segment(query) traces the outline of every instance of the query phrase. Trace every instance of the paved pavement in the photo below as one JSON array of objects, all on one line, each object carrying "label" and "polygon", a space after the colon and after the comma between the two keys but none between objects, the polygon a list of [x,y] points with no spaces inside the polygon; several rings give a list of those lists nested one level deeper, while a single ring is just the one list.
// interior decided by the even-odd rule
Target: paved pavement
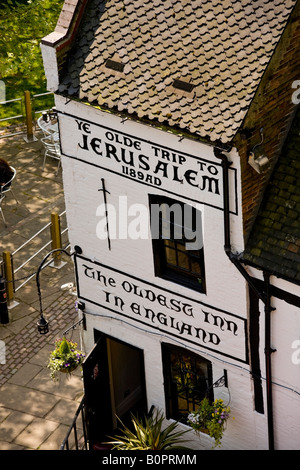
[{"label": "paved pavement", "polygon": [[[9,324],[0,324],[0,339],[4,344],[5,351],[4,364],[0,364],[0,450],[58,450],[72,420],[83,393],[83,388],[80,369],[69,378],[62,373],[59,382],[55,382],[50,378],[47,360],[56,338],[62,337],[63,332],[75,324],[79,317],[75,307],[76,297],[61,289],[62,284],[74,281],[72,258],[63,255],[63,260],[67,263],[60,269],[48,266],[39,274],[44,314],[49,322],[50,330],[47,335],[39,335],[36,325],[39,315],[39,304],[35,276],[21,287],[24,279],[35,273],[44,257],[51,249],[51,245],[45,246],[50,237],[50,229],[40,230],[51,221],[51,212],[62,214],[64,210],[64,200],[61,171],[56,175],[57,161],[49,158],[44,171],[42,171],[43,156],[39,133],[34,133],[38,141],[26,142],[23,135],[0,139],[0,158],[4,158],[18,171],[14,186],[14,192],[18,200],[18,205],[11,194],[7,196],[3,209],[8,224],[5,228],[0,213],[0,260],[4,251],[14,252],[21,246],[24,247],[13,256],[15,270],[17,268],[14,298],[9,309]],[[79,328],[69,330],[68,337],[80,342]],[[24,262],[44,246],[38,255],[23,266]],[[61,215],[62,230],[66,225],[65,216]],[[36,232],[41,232],[35,239],[27,243]],[[63,237],[63,247],[67,242],[67,233]]]}]

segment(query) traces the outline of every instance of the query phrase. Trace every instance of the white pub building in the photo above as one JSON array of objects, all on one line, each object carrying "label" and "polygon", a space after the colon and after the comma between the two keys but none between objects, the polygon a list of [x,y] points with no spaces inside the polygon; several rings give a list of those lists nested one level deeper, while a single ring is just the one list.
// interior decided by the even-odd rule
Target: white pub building
[{"label": "white pub building", "polygon": [[[54,92],[60,132],[63,177],[70,245],[77,251],[74,260],[78,299],[84,304],[85,327],[81,337],[88,356],[84,365],[84,384],[89,413],[89,438],[92,449],[117,426],[117,416],[123,419],[131,412],[148,412],[152,406],[163,411],[167,423],[180,419],[180,429],[186,429],[190,448],[197,450],[211,449],[214,440],[204,432],[198,436],[186,422],[187,416],[204,396],[223,399],[232,411],[222,441],[222,448],[232,450],[300,449],[300,369],[297,352],[300,330],[300,286],[298,251],[291,249],[289,259],[299,274],[292,275],[280,260],[273,265],[275,254],[268,256],[268,266],[263,263],[263,229],[260,238],[255,231],[270,183],[282,156],[288,133],[293,127],[298,102],[294,99],[300,77],[299,0],[252,1],[186,0],[119,1],[115,0],[66,0],[55,30],[42,40],[41,46],[49,90]],[[269,224],[268,241],[275,229]],[[295,198],[294,212],[300,204]],[[294,177],[299,169],[295,164]]]}]

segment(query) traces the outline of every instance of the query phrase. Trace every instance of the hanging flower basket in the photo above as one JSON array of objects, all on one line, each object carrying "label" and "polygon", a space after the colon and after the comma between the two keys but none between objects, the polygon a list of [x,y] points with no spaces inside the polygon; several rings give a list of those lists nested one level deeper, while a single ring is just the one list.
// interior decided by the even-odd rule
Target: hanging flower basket
[{"label": "hanging flower basket", "polygon": [[78,365],[73,365],[75,366],[67,366],[59,370],[59,372],[63,373],[70,374],[75,370],[77,369]]},{"label": "hanging flower basket", "polygon": [[51,378],[55,380],[58,376],[58,372],[70,374],[80,365],[81,365],[85,357],[84,353],[77,349],[77,343],[72,341],[67,340],[64,336],[64,338],[60,339],[55,342],[55,349],[50,353],[49,362],[47,367],[51,370],[50,374]]},{"label": "hanging flower basket", "polygon": [[193,412],[188,415],[188,423],[195,431],[198,435],[201,432],[205,432],[215,439],[215,443],[214,447],[220,447],[224,431],[226,428],[227,419],[228,421],[230,414],[230,408],[224,405],[223,400],[219,399],[216,400],[211,404],[207,398],[204,398],[201,402],[197,410]]}]

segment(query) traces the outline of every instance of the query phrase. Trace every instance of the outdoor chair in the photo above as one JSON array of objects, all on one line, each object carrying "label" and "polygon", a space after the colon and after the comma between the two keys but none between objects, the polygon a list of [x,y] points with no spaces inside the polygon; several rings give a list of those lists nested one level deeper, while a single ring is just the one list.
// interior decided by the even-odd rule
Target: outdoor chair
[{"label": "outdoor chair", "polygon": [[44,159],[42,169],[44,171],[45,164],[47,156],[55,159],[58,160],[58,164],[57,169],[55,174],[57,175],[61,162],[61,157],[60,146],[59,141],[55,140],[52,135],[41,139],[42,144],[44,149]]},{"label": "outdoor chair", "polygon": [[44,136],[44,137],[48,137],[51,133],[50,131],[46,130],[45,125],[43,124],[45,124],[42,117],[40,117],[39,119],[38,117],[37,124],[38,126],[41,130]]},{"label": "outdoor chair", "polygon": [[56,133],[58,133],[58,125],[57,121],[53,123],[52,121],[44,121],[43,117],[39,117],[37,121],[37,125],[42,132],[44,136],[44,137],[48,137]]},{"label": "outdoor chair", "polygon": [[13,182],[16,176],[16,170],[14,167],[10,166],[11,170],[13,171],[13,175],[9,181],[4,185],[0,186],[0,210],[3,221],[6,227],[7,227],[7,225],[2,209],[2,203],[5,198],[10,191],[13,195],[15,199],[17,204],[19,204],[19,202],[16,197],[12,188]]}]

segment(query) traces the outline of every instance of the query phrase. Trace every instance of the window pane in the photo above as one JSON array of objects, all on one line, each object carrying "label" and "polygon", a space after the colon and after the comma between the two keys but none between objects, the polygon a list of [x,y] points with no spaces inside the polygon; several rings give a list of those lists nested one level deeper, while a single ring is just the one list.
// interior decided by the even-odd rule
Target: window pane
[{"label": "window pane", "polygon": [[182,269],[186,269],[188,272],[190,269],[189,257],[188,254],[180,251],[178,251],[178,266]]},{"label": "window pane", "polygon": [[201,358],[197,358],[181,351],[171,351],[170,357],[171,369],[171,379],[173,383],[172,389],[176,395],[172,398],[173,404],[175,398],[177,403],[176,407],[179,417],[186,417],[188,413],[196,409],[201,400],[205,397],[209,384],[207,361]]},{"label": "window pane", "polygon": [[172,235],[172,228],[169,220],[163,219],[162,217],[161,222],[161,235],[162,239],[170,239]]},{"label": "window pane", "polygon": [[172,266],[177,266],[176,246],[175,243],[169,240],[167,240],[164,242],[165,250],[165,255],[167,264],[174,265]]},{"label": "window pane", "polygon": [[[188,204],[178,202],[168,198],[151,196],[150,200],[150,204],[156,207],[155,215],[151,212],[155,225],[160,227],[159,233],[155,232],[156,236],[153,241],[155,264],[155,273],[160,276],[173,282],[176,282],[198,291],[205,292],[204,256],[201,223],[201,212]],[[159,224],[156,222],[159,218]]]},{"label": "window pane", "polygon": [[191,264],[191,271],[193,274],[197,274],[201,275],[201,266],[200,261],[196,259],[190,258]]}]

